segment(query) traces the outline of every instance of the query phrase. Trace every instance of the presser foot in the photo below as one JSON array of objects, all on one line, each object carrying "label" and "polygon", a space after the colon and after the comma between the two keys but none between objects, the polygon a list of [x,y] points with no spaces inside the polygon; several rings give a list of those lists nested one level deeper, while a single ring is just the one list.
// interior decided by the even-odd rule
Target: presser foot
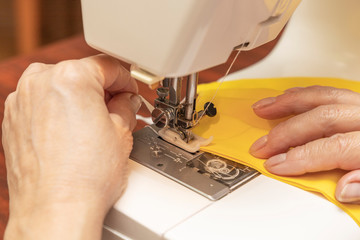
[{"label": "presser foot", "polygon": [[196,152],[200,150],[200,147],[209,145],[213,139],[212,135],[211,137],[207,139],[196,135],[197,134],[192,134],[192,140],[188,143],[183,140],[182,139],[179,134],[173,131],[168,127],[165,127],[158,131],[158,135],[166,141],[182,149],[191,153],[192,153]]},{"label": "presser foot", "polygon": [[160,129],[152,125],[144,128],[134,133],[133,136],[134,141],[133,148],[129,158],[173,180],[194,191],[211,200],[217,200],[228,194],[232,191],[260,174],[260,173],[253,169],[244,165],[229,160],[216,155],[199,151],[192,153],[167,142],[157,135]]}]

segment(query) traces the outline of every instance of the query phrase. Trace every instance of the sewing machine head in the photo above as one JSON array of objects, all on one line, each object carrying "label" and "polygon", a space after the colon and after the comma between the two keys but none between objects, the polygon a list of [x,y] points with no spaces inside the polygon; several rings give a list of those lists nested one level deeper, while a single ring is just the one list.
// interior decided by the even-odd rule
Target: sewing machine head
[{"label": "sewing machine head", "polygon": [[[193,137],[190,130],[198,121],[200,114],[195,112],[197,72],[225,62],[233,50],[249,50],[274,39],[281,30],[301,0],[164,0],[104,0],[100,2],[96,0],[82,0],[83,17],[85,37],[88,44],[99,50],[132,64],[131,71],[132,76],[150,85],[162,80],[162,86],[157,91],[159,98],[155,100],[155,109],[152,114],[155,125],[161,128],[169,128],[176,132],[185,142],[189,142]],[[181,88],[183,80],[187,81],[185,101],[182,101]],[[213,115],[215,110],[210,106],[203,111],[209,115]]]}]

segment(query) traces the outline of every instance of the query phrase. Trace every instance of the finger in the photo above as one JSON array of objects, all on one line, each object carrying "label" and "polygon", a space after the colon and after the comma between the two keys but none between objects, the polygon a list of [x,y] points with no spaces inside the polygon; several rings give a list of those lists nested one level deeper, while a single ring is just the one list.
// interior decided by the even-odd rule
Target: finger
[{"label": "finger", "polygon": [[301,146],[293,148],[286,153],[283,153],[272,157],[267,160],[264,165],[267,170],[272,173],[286,176],[299,175],[310,172],[315,172],[335,169],[354,170],[360,168],[360,161],[359,157],[360,149],[360,132],[353,132],[349,133],[332,135],[332,137],[320,139],[313,141]]},{"label": "finger", "polygon": [[346,203],[353,203],[360,204],[360,170],[354,170],[344,175],[338,182],[336,190],[335,195],[338,201]]},{"label": "finger", "polygon": [[102,54],[94,56],[82,59],[88,67],[89,71],[93,72],[98,80],[102,85],[104,89],[113,94],[120,92],[131,92],[137,94],[138,92],[138,88],[135,80],[131,77],[129,72],[124,68],[118,60],[107,55]]},{"label": "finger", "polygon": [[312,87],[300,88],[293,88],[288,90],[283,94],[276,97],[262,99],[253,105],[254,112],[260,117],[268,119],[275,119],[298,114],[308,111],[321,105],[336,104],[347,104],[360,105],[360,94],[347,89],[340,89],[331,87],[319,86],[310,86]]},{"label": "finger", "polygon": [[131,93],[122,93],[113,97],[109,102],[107,106],[110,113],[111,118],[118,128],[126,128],[132,131],[136,125],[136,114],[139,109],[141,105],[141,100],[139,96]]},{"label": "finger", "polygon": [[323,105],[302,114],[293,117],[279,124],[270,131],[268,135],[255,142],[250,149],[250,153],[256,157],[261,158],[268,158],[272,156],[286,151],[291,147],[295,147],[320,138],[332,136],[337,133],[343,133],[353,131],[360,131],[360,110],[359,106],[351,105],[344,105],[336,104],[334,105]]}]

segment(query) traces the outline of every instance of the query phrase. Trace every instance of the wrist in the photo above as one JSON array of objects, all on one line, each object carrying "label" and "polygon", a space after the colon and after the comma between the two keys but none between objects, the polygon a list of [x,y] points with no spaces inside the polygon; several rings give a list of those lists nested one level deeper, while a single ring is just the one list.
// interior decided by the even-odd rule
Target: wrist
[{"label": "wrist", "polygon": [[99,209],[99,205],[94,204],[90,204],[86,202],[63,202],[61,203],[53,203],[41,206],[37,206],[30,210],[26,210],[24,207],[24,213],[18,212],[10,215],[8,226],[7,226],[4,239],[34,239],[38,240],[45,239],[67,239],[71,240],[86,239],[100,239],[101,237],[103,221],[106,213],[106,211]]}]

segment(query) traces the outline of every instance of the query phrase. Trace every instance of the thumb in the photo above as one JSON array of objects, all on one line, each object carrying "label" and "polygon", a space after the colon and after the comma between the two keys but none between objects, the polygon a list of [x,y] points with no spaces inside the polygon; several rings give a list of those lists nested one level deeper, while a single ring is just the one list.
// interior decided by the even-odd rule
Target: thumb
[{"label": "thumb", "polygon": [[360,204],[360,170],[354,170],[344,175],[338,182],[336,190],[335,195],[338,201],[345,203],[351,203]]},{"label": "thumb", "polygon": [[121,93],[116,95],[109,101],[107,105],[112,121],[120,128],[125,128],[131,131],[135,128],[136,124],[136,114],[139,109],[141,105],[141,100],[139,96],[135,94],[129,93]]}]

